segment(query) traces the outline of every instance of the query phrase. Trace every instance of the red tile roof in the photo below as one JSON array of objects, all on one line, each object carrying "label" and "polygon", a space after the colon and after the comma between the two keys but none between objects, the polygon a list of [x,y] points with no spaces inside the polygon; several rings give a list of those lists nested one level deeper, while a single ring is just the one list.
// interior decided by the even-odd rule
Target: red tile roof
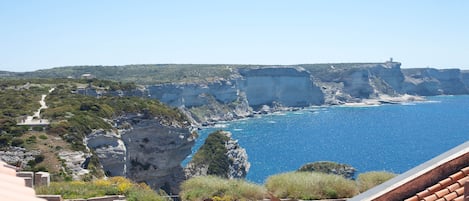
[{"label": "red tile roof", "polygon": [[467,181],[469,181],[469,160],[468,162],[468,166],[460,170],[446,178],[433,185],[428,187],[424,190],[409,198],[404,201],[445,201],[464,200],[464,186]]},{"label": "red tile roof", "polygon": [[382,184],[350,199],[349,201],[438,201],[469,201],[469,141],[464,143],[420,165]]}]

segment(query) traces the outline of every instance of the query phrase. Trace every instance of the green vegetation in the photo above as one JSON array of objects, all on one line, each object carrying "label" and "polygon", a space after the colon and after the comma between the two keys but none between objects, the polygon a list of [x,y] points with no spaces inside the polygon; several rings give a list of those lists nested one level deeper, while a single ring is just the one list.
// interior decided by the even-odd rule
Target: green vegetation
[{"label": "green vegetation", "polygon": [[334,162],[326,161],[318,161],[320,162],[315,162],[306,164],[301,167],[298,171],[319,172],[330,174],[334,174],[342,176],[349,179],[353,178],[355,171],[355,169],[351,166],[346,164],[342,164]]},{"label": "green vegetation", "polygon": [[359,193],[358,188],[354,181],[345,178],[337,175],[314,172],[290,172],[287,173],[276,175],[269,177],[266,182],[266,186],[269,192],[272,192],[274,196],[281,198],[287,198],[308,200],[338,198],[349,198]]},{"label": "green vegetation", "polygon": [[397,175],[392,173],[383,171],[371,171],[373,172],[369,172],[363,173],[358,175],[357,180],[360,192],[363,192],[373,187],[383,183],[388,180],[393,178]]},{"label": "green vegetation", "polygon": [[204,144],[200,148],[194,156],[191,162],[195,164],[196,166],[200,166],[200,164],[208,165],[208,170],[207,175],[215,175],[221,177],[227,178],[227,175],[229,167],[229,160],[226,155],[227,151],[225,144],[230,138],[222,131],[217,131],[210,134],[206,139]]},{"label": "green vegetation", "polygon": [[[127,113],[141,113],[147,118],[157,118],[162,124],[171,125],[187,125],[187,118],[175,108],[171,108],[156,100],[137,97],[103,96],[99,98],[77,94],[78,89],[88,88],[96,91],[117,90],[128,90],[135,89],[135,84],[92,79],[15,79],[11,78],[0,79],[0,149],[6,150],[11,146],[19,146],[31,150],[38,150],[46,156],[43,162],[30,163],[26,169],[37,169],[46,170],[53,174],[53,180],[64,180],[68,174],[60,169],[63,164],[57,157],[58,152],[71,150],[86,151],[83,140],[93,129],[112,129],[109,120]],[[41,111],[41,117],[50,121],[50,125],[45,127],[39,126],[30,128],[29,126],[18,126],[17,122],[22,121],[26,115],[32,115],[40,106],[39,102],[43,94],[48,94],[45,101],[48,108]],[[89,166],[92,174],[87,176],[87,180],[101,175],[98,160],[92,160]],[[52,88],[56,88],[50,93],[48,91]]]},{"label": "green vegetation", "polygon": [[274,175],[269,177],[266,182],[264,187],[249,183],[242,180],[230,180],[215,176],[201,176],[192,178],[184,182],[181,187],[182,191],[180,195],[182,200],[195,200],[199,201],[207,199],[228,201],[235,200],[260,200],[268,195],[266,192],[278,198],[300,199],[305,200],[327,199],[348,198],[355,196],[360,192],[363,192],[370,188],[380,184],[394,177],[396,175],[388,172],[373,172],[363,173],[359,175],[357,181],[351,180],[335,174],[330,174],[319,172],[298,171]]},{"label": "green vegetation", "polygon": [[[0,72],[0,74],[5,78],[67,78],[65,77],[80,78],[84,74],[89,73],[100,79],[119,81],[128,83],[133,82],[140,84],[151,84],[177,82],[209,82],[220,78],[227,79],[233,74],[231,70],[241,68],[266,67],[275,67],[275,65],[248,65],[214,64],[147,64],[145,65],[106,66],[82,66],[60,67],[55,68],[22,73],[12,73]],[[334,72],[338,72],[363,68],[365,66],[371,64],[375,65],[381,63],[328,63],[324,64],[312,64],[288,65],[292,67],[300,66],[313,73],[313,75],[325,75],[326,71],[330,71],[332,65],[335,68]]]},{"label": "green vegetation", "polygon": [[234,65],[219,65],[175,64],[149,64],[147,65],[136,65],[114,66],[83,66],[61,67],[43,70],[39,70],[34,72],[18,73],[8,76],[16,78],[64,78],[68,77],[79,78],[84,74],[89,73],[98,78],[104,80],[109,80],[125,82],[125,83],[134,82],[140,84],[150,84],[176,82],[209,82],[221,78],[228,79],[231,74],[230,68]]},{"label": "green vegetation", "polygon": [[159,195],[144,183],[138,184],[134,183],[127,179],[122,177],[112,177],[107,179],[100,179],[89,182],[78,181],[64,182],[53,182],[48,186],[40,186],[35,189],[37,194],[61,195],[65,199],[89,198],[110,195],[125,195],[127,201],[161,201],[168,200]]},{"label": "green vegetation", "polygon": [[201,201],[207,199],[211,199],[220,201],[249,200],[261,200],[265,197],[266,193],[265,189],[261,186],[241,180],[236,179],[232,180],[223,179],[219,177],[211,176],[205,176],[203,177],[198,177],[192,178],[184,182],[181,186],[182,190],[180,194],[182,200],[197,201]]}]

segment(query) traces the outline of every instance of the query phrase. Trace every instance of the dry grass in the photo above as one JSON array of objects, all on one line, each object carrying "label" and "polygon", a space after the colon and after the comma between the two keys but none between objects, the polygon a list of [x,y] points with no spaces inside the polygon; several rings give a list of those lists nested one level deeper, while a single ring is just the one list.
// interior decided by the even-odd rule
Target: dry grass
[{"label": "dry grass", "polygon": [[113,177],[108,179],[101,179],[90,182],[77,181],[67,182],[52,182],[50,186],[43,186],[36,188],[36,194],[42,194],[61,195],[65,199],[71,199],[84,198],[97,197],[107,195],[125,195],[127,201],[162,201],[167,200],[159,195],[145,184],[138,184],[134,183],[127,179],[122,177]]},{"label": "dry grass", "polygon": [[[24,146],[29,150],[39,150],[44,157],[44,160],[36,165],[36,167],[43,167],[47,169],[50,173],[57,174],[61,171],[62,164],[58,157],[58,153],[64,149],[69,151],[71,148],[70,144],[64,141],[61,137],[48,135],[44,132],[30,131],[25,134],[21,136],[25,141]],[[36,139],[34,143],[27,143],[27,139],[33,136],[35,136]],[[42,136],[42,135],[47,137],[45,140]]]},{"label": "dry grass", "polygon": [[359,193],[358,188],[354,181],[345,178],[341,176],[314,172],[290,172],[272,176],[267,179],[266,186],[269,192],[272,192],[274,196],[282,198],[287,198],[308,200],[317,199],[347,198],[352,197]]},{"label": "dry grass", "polygon": [[218,177],[212,176],[205,176],[199,177],[192,178],[186,181],[182,184],[182,190],[180,194],[182,200],[201,201],[206,199],[221,200],[225,201],[240,200],[261,200],[265,197],[266,193],[265,189],[261,186],[241,180],[237,179],[232,180],[224,179]]},{"label": "dry grass", "polygon": [[363,192],[373,187],[383,183],[388,180],[391,179],[397,175],[389,172],[381,171],[371,171],[373,172],[369,172],[363,173],[358,175],[357,179],[357,183],[361,192]]}]

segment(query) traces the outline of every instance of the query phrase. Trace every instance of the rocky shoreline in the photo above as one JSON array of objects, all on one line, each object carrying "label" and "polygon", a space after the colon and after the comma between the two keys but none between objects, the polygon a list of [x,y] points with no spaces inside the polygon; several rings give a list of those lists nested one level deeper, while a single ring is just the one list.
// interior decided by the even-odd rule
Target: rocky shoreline
[{"label": "rocky shoreline", "polygon": [[278,104],[274,107],[270,107],[266,105],[262,106],[260,110],[251,112],[247,115],[241,116],[235,116],[230,119],[224,119],[220,117],[221,120],[216,120],[216,118],[206,122],[196,122],[192,124],[192,131],[201,130],[205,128],[211,128],[215,127],[220,124],[228,123],[232,121],[236,121],[241,120],[272,114],[279,112],[292,112],[299,111],[314,107],[331,107],[335,106],[354,107],[362,107],[377,106],[389,104],[403,104],[417,102],[424,102],[428,99],[422,96],[418,96],[405,94],[400,96],[394,96],[382,95],[378,98],[370,99],[364,99],[358,102],[348,102],[340,104],[326,104],[318,106],[300,107],[287,107],[279,105]]}]

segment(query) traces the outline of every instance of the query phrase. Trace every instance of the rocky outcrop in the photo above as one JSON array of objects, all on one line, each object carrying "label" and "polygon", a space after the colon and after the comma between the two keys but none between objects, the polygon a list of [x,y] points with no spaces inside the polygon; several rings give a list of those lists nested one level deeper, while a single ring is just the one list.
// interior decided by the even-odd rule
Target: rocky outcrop
[{"label": "rocky outcrop", "polygon": [[398,96],[404,77],[399,66],[402,64],[395,62],[385,62],[387,63],[366,64],[362,64],[350,66],[344,66],[336,67],[333,65],[326,67],[319,68],[314,66],[308,68],[314,78],[316,84],[320,86],[325,95],[325,104],[331,105],[335,105],[348,103],[361,102],[366,99],[377,98],[384,94],[392,96]]},{"label": "rocky outcrop", "polygon": [[245,178],[250,168],[250,164],[248,161],[248,156],[246,150],[239,145],[237,140],[235,140],[231,137],[231,133],[227,132],[227,136],[231,139],[225,144],[225,146],[227,150],[226,156],[227,156],[230,162],[229,167],[228,177],[229,179],[238,178]]},{"label": "rocky outcrop", "polygon": [[31,161],[35,159],[35,157],[41,154],[41,152],[37,150],[26,150],[25,148],[12,146],[5,150],[0,150],[0,160],[5,162],[9,164],[14,164],[19,167],[22,168],[26,168],[29,161]]},{"label": "rocky outcrop", "polygon": [[328,174],[334,174],[342,176],[349,179],[353,179],[356,169],[351,166],[346,164],[342,164],[334,162],[326,161],[318,161],[320,162],[315,162],[306,164],[301,167],[300,167],[298,171],[319,172],[325,173]]},{"label": "rocky outcrop", "polygon": [[107,176],[126,176],[126,147],[124,143],[121,138],[120,133],[113,130],[106,131],[102,129],[94,131],[85,138],[86,144],[89,148],[93,149],[100,162],[103,167]]},{"label": "rocky outcrop", "polygon": [[216,131],[208,136],[204,144],[194,156],[192,160],[186,165],[185,170],[186,177],[189,178],[197,176],[201,176],[214,175],[230,179],[239,178],[245,178],[249,170],[250,166],[247,154],[244,148],[240,147],[237,141],[231,138],[231,133],[223,131]]},{"label": "rocky outcrop", "polygon": [[460,69],[447,69],[441,70],[429,68],[422,68],[418,69],[403,69],[402,71],[406,78],[403,84],[403,88],[401,91],[404,93],[422,95],[426,96],[441,95],[451,95],[468,94],[469,92],[466,83],[465,79],[466,75],[461,73]]},{"label": "rocky outcrop", "polygon": [[132,128],[122,132],[122,139],[127,149],[126,160],[126,168],[127,166],[126,176],[131,179],[138,182],[145,182],[154,189],[163,188],[167,193],[179,193],[179,184],[185,179],[183,170],[180,164],[191,152],[194,140],[187,126],[170,126],[164,125],[153,119],[148,119],[142,116],[125,116],[118,120],[119,124],[131,125]]},{"label": "rocky outcrop", "polygon": [[177,194],[179,191],[179,184],[185,179],[184,172],[180,164],[191,152],[191,148],[194,142],[194,136],[190,133],[188,125],[181,122],[168,122],[144,115],[140,114],[126,114],[114,120],[115,129],[109,131],[101,130],[97,130],[92,133],[86,138],[87,146],[91,148],[97,156],[105,172],[110,176],[125,176],[137,182],[144,182],[154,189],[163,189],[168,193]]},{"label": "rocky outcrop", "polygon": [[63,160],[66,168],[71,177],[75,180],[79,180],[83,176],[91,172],[87,169],[86,165],[89,161],[91,154],[80,151],[61,151],[58,155],[61,160]]}]

